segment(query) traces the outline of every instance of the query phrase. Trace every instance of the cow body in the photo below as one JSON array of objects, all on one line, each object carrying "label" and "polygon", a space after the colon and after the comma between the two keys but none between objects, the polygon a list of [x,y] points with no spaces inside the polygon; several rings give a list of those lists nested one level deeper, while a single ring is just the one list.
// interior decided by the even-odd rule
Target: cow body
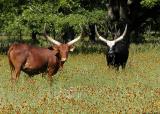
[{"label": "cow body", "polygon": [[129,48],[125,41],[120,41],[122,42],[117,42],[113,48],[112,50],[108,47],[106,54],[107,65],[110,67],[115,67],[113,68],[119,69],[120,65],[123,69],[125,68],[129,53]]},{"label": "cow body", "polygon": [[41,73],[47,72],[50,79],[52,75],[56,74],[60,66],[60,61],[58,57],[59,56],[56,56],[57,53],[53,51],[46,48],[35,47],[25,44],[12,44],[9,49],[8,53],[9,63],[10,63],[12,79],[17,80],[18,76],[19,78],[20,72],[21,70],[28,74],[30,76]]}]

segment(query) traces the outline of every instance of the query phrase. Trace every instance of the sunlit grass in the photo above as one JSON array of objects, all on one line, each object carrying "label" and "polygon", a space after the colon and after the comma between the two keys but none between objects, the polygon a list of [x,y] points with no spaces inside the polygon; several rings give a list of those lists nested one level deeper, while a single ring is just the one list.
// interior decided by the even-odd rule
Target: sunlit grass
[{"label": "sunlit grass", "polygon": [[53,85],[49,86],[47,79],[47,77],[42,77],[41,75],[37,75],[31,78],[30,78],[25,74],[21,72],[20,78],[17,84],[13,86],[10,81],[10,71],[8,63],[7,56],[3,55],[0,56],[0,74],[1,78],[0,83],[0,113],[8,114],[17,113],[58,113],[71,113],[75,114],[80,113],[86,114],[93,113],[142,113],[146,112],[150,113],[155,112],[160,112],[160,47],[147,44],[145,45],[131,45],[130,49],[130,53],[127,65],[125,71],[120,70],[119,72],[107,68],[106,64],[105,55],[101,53],[79,54],[74,54],[70,55],[68,60],[65,64],[63,70],[59,72],[54,76]]}]

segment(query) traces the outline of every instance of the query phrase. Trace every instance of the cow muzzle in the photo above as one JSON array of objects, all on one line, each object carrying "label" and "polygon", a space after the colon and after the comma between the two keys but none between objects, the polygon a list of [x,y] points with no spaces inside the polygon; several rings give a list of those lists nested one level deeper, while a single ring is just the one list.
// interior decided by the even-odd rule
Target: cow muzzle
[{"label": "cow muzzle", "polygon": [[61,58],[61,61],[64,62],[66,61],[66,58]]},{"label": "cow muzzle", "polygon": [[108,54],[110,58],[111,56],[112,58],[115,57],[115,54],[113,50],[109,50]]}]

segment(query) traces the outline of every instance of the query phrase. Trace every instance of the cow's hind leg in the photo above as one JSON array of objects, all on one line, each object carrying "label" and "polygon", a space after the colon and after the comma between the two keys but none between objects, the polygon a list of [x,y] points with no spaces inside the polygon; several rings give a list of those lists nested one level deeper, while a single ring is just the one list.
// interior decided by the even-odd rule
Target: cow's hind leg
[{"label": "cow's hind leg", "polygon": [[17,67],[15,67],[15,69],[13,73],[12,72],[11,80],[13,81],[17,81],[20,75],[20,73],[21,67],[19,66]]},{"label": "cow's hind leg", "polygon": [[10,59],[9,57],[9,63],[11,74],[11,78],[13,74],[13,72],[15,69],[13,64],[11,60]]},{"label": "cow's hind leg", "polygon": [[10,66],[11,76],[11,78],[15,69],[13,65],[11,63]]}]

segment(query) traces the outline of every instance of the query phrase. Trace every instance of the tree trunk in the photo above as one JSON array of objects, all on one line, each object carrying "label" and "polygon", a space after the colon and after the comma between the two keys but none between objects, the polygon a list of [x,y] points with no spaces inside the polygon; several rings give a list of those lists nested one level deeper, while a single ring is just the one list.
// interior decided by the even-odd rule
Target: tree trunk
[{"label": "tree trunk", "polygon": [[89,32],[90,30],[89,34],[89,38],[91,42],[95,43],[96,39],[95,41],[95,24],[89,24]]},{"label": "tree trunk", "polygon": [[119,8],[119,0],[109,0],[109,4],[107,4],[108,12],[108,14],[109,20],[114,21],[118,19],[119,17],[119,12],[118,14]]},{"label": "tree trunk", "polygon": [[66,43],[74,39],[75,35],[75,32],[72,26],[68,26],[65,28],[64,29],[62,32],[63,33],[62,36],[63,41]]},{"label": "tree trunk", "polygon": [[22,40],[22,31],[20,29],[19,34],[19,39]]},{"label": "tree trunk", "polygon": [[120,6],[119,10],[120,8],[119,12],[120,18],[125,19],[129,20],[128,19],[128,16],[127,15],[128,11],[127,0],[120,0]]},{"label": "tree trunk", "polygon": [[32,31],[32,34],[31,34],[33,42],[34,43],[38,42],[37,37],[38,32],[34,31]]}]

